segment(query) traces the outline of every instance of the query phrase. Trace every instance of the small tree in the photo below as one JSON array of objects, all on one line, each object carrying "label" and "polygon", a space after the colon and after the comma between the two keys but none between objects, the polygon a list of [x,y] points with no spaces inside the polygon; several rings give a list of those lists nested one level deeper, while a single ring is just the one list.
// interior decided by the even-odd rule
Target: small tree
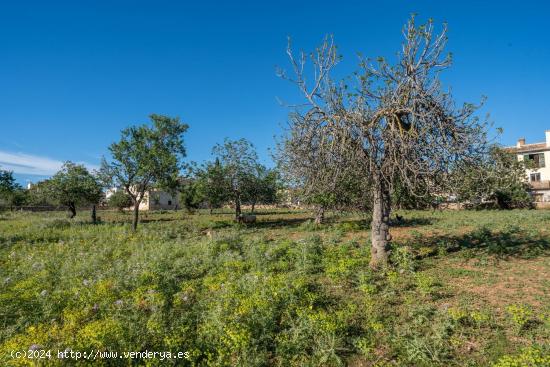
[{"label": "small tree", "polygon": [[201,204],[205,201],[204,192],[202,188],[202,182],[195,177],[187,178],[180,186],[180,201],[189,214],[193,212],[200,207]]},{"label": "small tree", "polygon": [[455,182],[457,201],[465,203],[468,207],[475,208],[483,207],[490,205],[501,209],[528,208],[532,206],[532,199],[528,192],[528,185],[526,177],[526,162],[517,160],[515,155],[497,146],[493,146],[487,156],[481,160],[460,165],[453,173],[452,178]]},{"label": "small tree", "polygon": [[36,183],[31,186],[27,193],[27,200],[28,204],[36,206],[54,206],[59,204],[54,200],[53,194],[51,191],[50,179],[45,179],[47,180],[40,181]]},{"label": "small tree", "polygon": [[241,214],[241,204],[246,188],[246,179],[252,175],[254,170],[257,165],[257,154],[253,145],[245,139],[241,139],[236,141],[225,139],[223,146],[219,144],[213,148],[213,153],[222,165],[230,187],[230,196],[234,203],[235,207],[235,218],[238,219]]},{"label": "small tree", "polygon": [[62,167],[47,183],[49,187],[53,200],[62,205],[67,207],[70,213],[70,218],[76,217],[76,210],[77,206],[90,204],[94,205],[92,212],[92,219],[95,223],[95,205],[99,202],[102,196],[101,186],[98,181],[84,166],[67,161]]},{"label": "small tree", "polygon": [[[365,186],[370,188],[372,213],[371,232],[371,267],[376,268],[389,260],[391,193],[396,180],[415,196],[423,197],[441,189],[450,170],[460,162],[477,160],[486,153],[486,124],[474,116],[478,106],[468,103],[457,109],[450,92],[443,90],[439,78],[440,72],[451,65],[451,56],[443,54],[447,39],[445,26],[439,35],[435,34],[432,20],[417,27],[413,16],[403,29],[404,41],[396,62],[391,64],[381,57],[374,66],[370,60],[361,58],[358,71],[349,78],[339,81],[333,80],[332,71],[341,59],[331,38],[327,37],[323,43],[309,58],[314,70],[307,74],[306,63],[308,56],[304,53],[295,58],[290,46],[287,51],[295,76],[289,79],[295,83],[305,98],[305,104],[293,112],[300,117],[291,121],[291,131],[305,129],[313,142],[325,140],[321,147],[331,155],[336,167],[344,167],[356,162],[365,170]],[[304,150],[306,154],[317,146],[306,143]],[[281,70],[280,75],[286,78],[286,74]]]},{"label": "small tree", "polygon": [[16,184],[15,179],[13,176],[13,172],[11,171],[4,170],[0,170],[0,198],[4,199],[12,193],[17,187],[17,182]]},{"label": "small tree", "polygon": [[206,163],[202,169],[198,170],[196,177],[198,184],[198,188],[200,195],[206,202],[211,214],[214,208],[218,208],[220,207],[229,200],[232,189],[226,170],[222,165],[218,158],[215,161]]},{"label": "small tree", "polygon": [[115,192],[111,194],[107,200],[107,203],[109,207],[118,209],[121,213],[124,209],[130,208],[131,207],[133,203],[132,199],[125,191],[121,190],[116,190]]},{"label": "small tree", "polygon": [[253,171],[245,180],[244,197],[244,201],[251,205],[251,212],[253,213],[257,203],[268,204],[272,204],[277,202],[278,180],[278,175],[275,170],[271,170],[260,164],[257,164]]},{"label": "small tree", "polygon": [[26,198],[25,192],[21,186],[16,182],[12,171],[0,170],[0,205],[4,204],[11,207],[16,206],[23,204]]},{"label": "small tree", "polygon": [[106,185],[123,188],[132,199],[134,216],[132,227],[135,232],[139,219],[139,207],[149,189],[153,187],[166,187],[173,188],[182,167],[180,161],[186,154],[184,145],[183,134],[188,130],[188,125],[180,122],[178,118],[152,114],[150,118],[153,126],[146,125],[134,126],[122,130],[120,141],[112,144],[109,148],[112,158],[112,162],[102,159],[101,176]]}]

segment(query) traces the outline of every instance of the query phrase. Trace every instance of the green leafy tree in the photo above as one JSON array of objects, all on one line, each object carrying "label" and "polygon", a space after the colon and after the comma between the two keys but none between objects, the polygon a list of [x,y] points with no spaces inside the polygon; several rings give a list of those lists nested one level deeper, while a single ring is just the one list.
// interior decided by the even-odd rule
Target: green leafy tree
[{"label": "green leafy tree", "polygon": [[214,160],[216,161],[206,163],[204,167],[197,175],[197,179],[199,182],[199,189],[210,210],[211,214],[214,208],[219,208],[225,204],[230,198],[230,194],[232,187],[225,168],[221,163],[219,159]]},{"label": "green leafy tree", "polygon": [[233,141],[226,138],[222,145],[218,144],[213,149],[213,153],[222,165],[227,179],[229,183],[230,192],[229,193],[235,207],[235,218],[238,219],[241,214],[241,204],[247,188],[247,178],[254,174],[258,159],[256,151],[252,143],[244,139]]},{"label": "green leafy tree", "polygon": [[13,193],[12,192],[11,199],[11,203],[12,207],[15,206],[15,207],[20,206],[27,204],[28,200],[28,191],[19,185],[18,185]]},{"label": "green leafy tree", "polygon": [[54,200],[51,190],[50,180],[47,179],[36,183],[31,186],[27,193],[27,204],[34,206],[55,206],[59,204]]},{"label": "green leafy tree", "polygon": [[257,203],[268,204],[272,204],[276,203],[278,199],[277,194],[279,187],[278,178],[278,174],[275,170],[271,170],[260,164],[257,164],[252,173],[246,177],[245,181],[244,196],[244,201],[251,205],[251,210],[253,213]]},{"label": "green leafy tree", "polygon": [[13,176],[13,172],[11,171],[4,170],[0,170],[0,194],[2,198],[5,198],[6,196],[17,188],[17,182],[16,184],[15,179]]},{"label": "green leafy tree", "polygon": [[68,208],[71,218],[76,217],[76,208],[81,205],[93,204],[92,219],[95,223],[95,206],[100,200],[102,196],[101,186],[97,179],[82,165],[77,164],[67,161],[62,167],[51,179],[47,181],[47,185],[54,201]]},{"label": "green leafy tree", "polygon": [[526,166],[530,162],[518,161],[515,155],[497,146],[492,146],[489,153],[485,158],[459,166],[453,174],[454,186],[458,188],[456,192],[458,201],[465,203],[467,207],[474,208],[489,207],[493,206],[502,209],[527,208],[532,206],[532,199],[528,192],[529,187],[526,178]]},{"label": "green leafy tree", "polygon": [[204,192],[202,188],[202,182],[196,177],[189,177],[184,180],[180,185],[180,202],[189,214],[193,212],[200,207],[201,204],[205,201]]},{"label": "green leafy tree", "polygon": [[112,158],[111,162],[103,159],[100,173],[105,185],[123,188],[132,199],[134,216],[132,227],[135,232],[139,219],[139,207],[144,198],[147,191],[154,187],[165,187],[172,188],[176,186],[177,179],[182,167],[181,161],[186,155],[183,136],[188,129],[188,125],[180,122],[179,118],[172,118],[167,116],[152,114],[150,118],[153,126],[145,125],[128,127],[122,131],[120,141],[113,143],[109,148]]},{"label": "green leafy tree", "polygon": [[25,192],[21,186],[16,182],[12,171],[0,170],[0,205],[6,205],[11,207],[21,205],[25,202],[26,198]]},{"label": "green leafy tree", "polygon": [[111,194],[107,200],[107,203],[109,207],[118,209],[118,210],[122,212],[123,210],[131,207],[133,203],[131,198],[125,191],[121,190],[117,190],[112,194]]},{"label": "green leafy tree", "polygon": [[180,200],[186,209],[190,212],[198,208],[202,205],[207,205],[211,214],[214,208],[218,208],[228,201],[230,197],[231,188],[230,183],[225,170],[218,158],[213,162],[208,162],[199,167],[193,164],[188,167],[188,177],[180,183]]}]

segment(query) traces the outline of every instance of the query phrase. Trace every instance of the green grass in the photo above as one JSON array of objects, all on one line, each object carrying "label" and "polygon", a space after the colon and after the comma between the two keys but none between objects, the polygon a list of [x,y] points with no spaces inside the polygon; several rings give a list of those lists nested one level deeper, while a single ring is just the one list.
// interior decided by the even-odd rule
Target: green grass
[{"label": "green grass", "polygon": [[[36,365],[28,359],[12,359],[9,351],[35,349],[86,351],[92,350],[189,352],[189,360],[95,360],[94,365],[138,365],[341,366],[550,366],[549,350],[550,338],[550,211],[403,211],[404,222],[391,230],[394,238],[391,267],[375,273],[369,269],[368,225],[360,215],[332,215],[327,224],[315,226],[304,211],[274,210],[260,212],[255,226],[233,224],[231,211],[210,215],[204,212],[190,215],[179,212],[158,212],[145,214],[137,233],[131,233],[128,213],[98,212],[103,221],[97,225],[87,224],[84,212],[71,222],[61,213],[0,213],[0,365]],[[57,365],[62,363],[54,356],[42,365]],[[69,365],[89,365],[89,361],[71,361]]]}]

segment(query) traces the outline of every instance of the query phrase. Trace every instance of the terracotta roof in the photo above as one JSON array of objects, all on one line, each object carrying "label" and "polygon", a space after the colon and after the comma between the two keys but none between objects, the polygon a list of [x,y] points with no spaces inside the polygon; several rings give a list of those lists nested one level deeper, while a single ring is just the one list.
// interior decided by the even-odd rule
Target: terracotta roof
[{"label": "terracotta roof", "polygon": [[518,148],[519,147],[510,147],[506,148],[506,150],[512,153],[525,153],[530,152],[543,151],[550,150],[550,147],[545,144],[547,143],[537,143],[535,144],[526,144]]}]

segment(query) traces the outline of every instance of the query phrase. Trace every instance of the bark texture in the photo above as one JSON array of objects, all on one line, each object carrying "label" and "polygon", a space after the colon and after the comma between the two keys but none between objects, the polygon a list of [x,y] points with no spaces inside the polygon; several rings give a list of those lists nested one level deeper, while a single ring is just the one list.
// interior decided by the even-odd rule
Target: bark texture
[{"label": "bark texture", "polygon": [[93,205],[92,208],[91,215],[92,223],[95,224],[96,224],[97,220],[96,207],[96,205]]},{"label": "bark texture", "polygon": [[136,231],[137,229],[139,217],[139,207],[140,203],[139,201],[134,203],[134,211],[132,227],[133,231]]},{"label": "bark texture", "polygon": [[325,220],[325,209],[323,206],[319,206],[316,211],[316,214],[314,223],[320,225],[318,224],[323,224]]},{"label": "bark texture", "polygon": [[241,204],[240,195],[237,195],[235,201],[235,220],[239,220],[241,216],[242,211],[241,208]]},{"label": "bark texture", "polygon": [[76,215],[76,205],[71,203],[71,204],[68,205],[69,211],[70,212],[69,216],[71,219],[75,217]]},{"label": "bark texture", "polygon": [[388,263],[389,253],[389,243],[391,240],[391,236],[389,232],[390,223],[389,223],[391,203],[389,192],[381,180],[375,180],[375,189],[373,193],[373,207],[371,229],[371,259],[370,264],[371,268],[375,269]]}]

